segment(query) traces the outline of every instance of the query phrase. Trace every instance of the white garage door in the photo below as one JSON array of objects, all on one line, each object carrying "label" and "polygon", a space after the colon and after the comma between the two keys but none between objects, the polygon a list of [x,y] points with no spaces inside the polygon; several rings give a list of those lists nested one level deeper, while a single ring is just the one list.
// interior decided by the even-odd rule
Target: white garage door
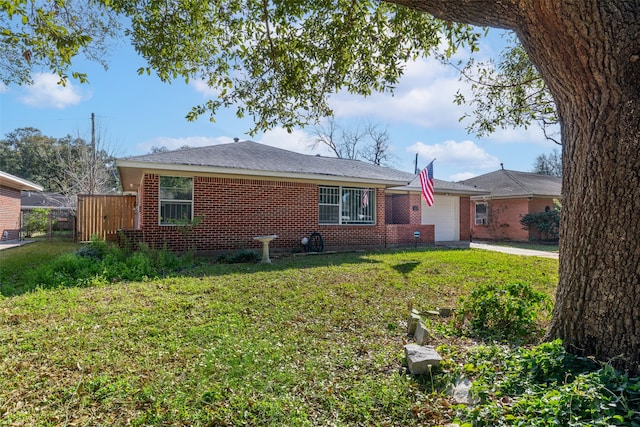
[{"label": "white garage door", "polygon": [[459,241],[459,197],[453,196],[435,195],[433,206],[429,207],[423,199],[422,202],[422,224],[434,224],[435,228],[435,241]]}]

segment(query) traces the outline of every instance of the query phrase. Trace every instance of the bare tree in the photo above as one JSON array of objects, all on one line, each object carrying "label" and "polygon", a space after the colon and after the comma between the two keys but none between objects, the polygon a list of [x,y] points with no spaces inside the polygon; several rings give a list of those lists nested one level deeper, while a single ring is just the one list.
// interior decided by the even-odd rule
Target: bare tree
[{"label": "bare tree", "polygon": [[385,165],[390,163],[392,159],[392,156],[390,152],[390,137],[388,133],[388,128],[380,129],[378,125],[369,123],[367,129],[367,133],[371,142],[363,148],[362,157],[369,162],[378,165]]},{"label": "bare tree", "polygon": [[92,136],[89,142],[79,135],[75,138],[68,137],[66,142],[57,153],[57,159],[61,172],[59,178],[63,183],[64,193],[74,206],[79,194],[102,194],[116,192],[119,186],[115,165],[115,154],[113,148],[107,144],[104,129],[99,129],[97,133],[92,132]]},{"label": "bare tree", "polygon": [[312,146],[314,149],[321,145],[328,147],[338,158],[352,159],[353,160],[362,159],[374,164],[379,165],[387,164],[391,160],[390,147],[390,138],[387,128],[381,129],[379,125],[370,123],[363,124],[359,124],[354,127],[344,127],[336,123],[334,118],[330,116],[325,125],[319,125],[314,130],[314,142]]},{"label": "bare tree", "polygon": [[313,131],[314,139],[312,146],[315,150],[318,146],[323,145],[330,149],[338,158],[344,158],[343,154],[344,150],[342,149],[339,135],[341,131],[333,117],[329,117],[325,124],[321,124],[316,126]]}]

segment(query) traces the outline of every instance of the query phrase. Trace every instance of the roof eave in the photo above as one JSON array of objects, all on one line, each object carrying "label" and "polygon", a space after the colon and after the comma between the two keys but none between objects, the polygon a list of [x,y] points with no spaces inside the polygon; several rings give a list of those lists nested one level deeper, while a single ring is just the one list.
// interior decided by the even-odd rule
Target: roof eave
[{"label": "roof eave", "polygon": [[[439,188],[434,188],[434,194],[445,194],[465,196],[484,195],[488,195],[489,192],[480,190],[476,191],[468,190],[453,189]],[[398,186],[389,188],[389,192],[402,193],[410,192],[415,193],[421,193],[422,189],[417,187],[403,186]]]},{"label": "roof eave", "polygon": [[493,195],[489,194],[483,195],[472,196],[472,199],[486,198],[495,199],[506,199],[539,198],[551,198],[553,199],[562,197],[559,195],[551,195],[537,194],[531,193],[529,194],[507,195]]},{"label": "roof eave", "polygon": [[303,173],[291,172],[271,171],[225,167],[164,163],[139,162],[128,160],[118,160],[116,163],[121,176],[123,187],[127,184],[134,184],[125,182],[123,178],[122,169],[135,169],[147,171],[174,171],[184,173],[191,173],[195,174],[199,173],[243,176],[269,178],[286,179],[306,180],[326,182],[348,182],[388,187],[397,186],[407,181],[403,180],[375,179],[368,178],[347,176]]},{"label": "roof eave", "polygon": [[25,179],[14,176],[5,172],[0,171],[0,184],[12,188],[20,190],[43,191],[43,187],[39,185]]}]

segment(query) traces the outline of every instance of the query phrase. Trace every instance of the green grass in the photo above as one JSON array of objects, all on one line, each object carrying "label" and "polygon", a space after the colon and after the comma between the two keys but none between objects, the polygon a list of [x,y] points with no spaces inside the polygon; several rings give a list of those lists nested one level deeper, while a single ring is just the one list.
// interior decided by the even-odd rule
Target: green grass
[{"label": "green grass", "polygon": [[[380,425],[408,426],[445,424],[456,416],[443,396],[432,394],[431,384],[407,375],[402,366],[408,308],[430,309],[454,306],[457,299],[482,283],[526,283],[547,294],[553,294],[557,280],[557,260],[515,256],[479,250],[426,250],[338,254],[276,259],[272,265],[197,263],[177,276],[126,282],[105,280],[101,275],[82,285],[43,289],[36,283],[25,283],[17,269],[31,269],[74,247],[41,242],[0,253],[3,296],[0,302],[0,425],[253,425],[257,426]],[[452,344],[439,327],[433,324],[435,344]]]},{"label": "green grass", "polygon": [[9,296],[22,293],[31,290],[34,284],[23,281],[23,277],[29,272],[52,260],[60,255],[75,251],[80,245],[70,241],[50,243],[42,241],[34,243],[28,243],[22,246],[8,249],[0,250],[0,295],[5,296]]}]

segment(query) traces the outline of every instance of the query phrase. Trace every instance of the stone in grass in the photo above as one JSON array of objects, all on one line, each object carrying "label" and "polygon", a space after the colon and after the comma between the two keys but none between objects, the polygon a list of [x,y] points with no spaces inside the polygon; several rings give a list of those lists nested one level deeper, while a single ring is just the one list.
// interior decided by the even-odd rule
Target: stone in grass
[{"label": "stone in grass", "polygon": [[438,312],[441,317],[449,317],[452,315],[453,309],[449,308],[438,308]]},{"label": "stone in grass", "polygon": [[416,344],[421,345],[425,345],[431,338],[430,334],[425,325],[422,321],[419,321],[414,334],[415,342]]},{"label": "stone in grass", "polygon": [[428,370],[430,366],[438,366],[442,358],[435,350],[433,346],[422,346],[415,344],[406,344],[404,347],[408,367],[410,374],[419,375],[424,373]]},{"label": "stone in grass", "polygon": [[479,403],[478,399],[471,396],[470,390],[473,383],[468,379],[463,377],[458,379],[452,389],[451,394],[455,402],[459,404],[474,405]]},{"label": "stone in grass", "polygon": [[412,311],[408,319],[408,329],[407,334],[412,335],[415,333],[417,325],[421,320],[420,316],[417,312],[413,311]]}]

